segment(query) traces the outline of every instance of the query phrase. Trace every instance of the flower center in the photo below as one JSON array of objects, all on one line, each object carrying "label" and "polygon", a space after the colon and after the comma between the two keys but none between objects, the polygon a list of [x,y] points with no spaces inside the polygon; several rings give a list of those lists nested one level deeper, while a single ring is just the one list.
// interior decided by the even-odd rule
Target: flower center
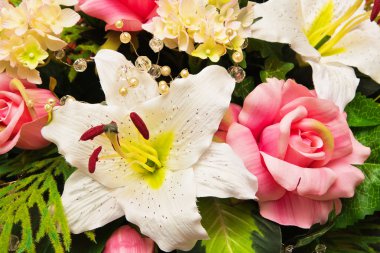
[{"label": "flower center", "polygon": [[170,132],[163,133],[150,140],[149,137],[149,132],[143,120],[135,113],[131,113],[130,116],[132,122],[135,126],[139,133],[138,138],[136,139],[124,139],[120,142],[118,128],[115,122],[105,125],[96,126],[88,130],[81,136],[80,140],[84,141],[91,140],[100,135],[104,134],[111,143],[113,148],[116,153],[107,155],[99,156],[102,149],[99,147],[95,149],[89,159],[88,168],[90,173],[95,173],[96,161],[111,159],[117,157],[122,157],[131,169],[144,178],[151,187],[155,189],[159,188],[162,184],[165,178],[166,162],[175,136]]},{"label": "flower center", "polygon": [[345,13],[334,21],[333,22],[334,10],[334,2],[331,0],[329,0],[320,11],[314,20],[311,26],[305,33],[310,43],[313,47],[319,51],[322,56],[327,56],[341,53],[345,51],[345,48],[335,48],[336,44],[348,33],[357,28],[360,24],[369,19],[370,16],[370,12],[366,12],[361,14],[355,14],[363,2],[363,0],[356,0],[354,4],[349,8],[347,9]]}]

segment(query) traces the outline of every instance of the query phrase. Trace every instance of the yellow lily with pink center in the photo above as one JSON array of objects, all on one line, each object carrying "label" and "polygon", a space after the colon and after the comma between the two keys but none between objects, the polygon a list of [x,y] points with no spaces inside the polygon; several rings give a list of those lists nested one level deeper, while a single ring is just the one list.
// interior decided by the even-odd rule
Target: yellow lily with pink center
[{"label": "yellow lily with pink center", "polygon": [[[200,223],[201,217],[196,206],[196,197],[214,196],[222,198],[233,197],[241,199],[253,199],[257,190],[257,179],[246,169],[243,163],[227,144],[211,142],[225,111],[228,107],[235,82],[223,67],[217,66],[209,66],[196,75],[172,81],[169,94],[159,96],[157,83],[148,73],[139,71],[120,53],[109,50],[101,50],[94,58],[107,105],[83,103],[72,101],[54,110],[52,122],[42,130],[43,136],[55,143],[68,162],[79,169],[66,181],[62,199],[71,230],[74,234],[97,228],[125,215],[128,221],[139,226],[141,232],[155,241],[162,250],[171,251],[175,249],[190,250],[198,240],[207,239],[207,233]],[[128,94],[119,91],[126,86],[125,80],[120,80],[118,71],[127,67],[128,73],[139,80],[139,86],[128,89]]]},{"label": "yellow lily with pink center", "polygon": [[298,53],[303,61],[308,63],[312,67],[314,86],[319,97],[334,101],[342,110],[354,97],[359,81],[355,74],[354,67],[364,74],[370,76],[375,82],[380,83],[380,43],[380,29],[376,24],[369,21],[371,13],[364,10],[364,0],[324,0],[320,1],[306,0],[271,0],[262,4],[256,4],[254,12],[255,18],[262,17],[254,26],[253,37],[259,39],[270,41],[290,44],[291,48]]}]

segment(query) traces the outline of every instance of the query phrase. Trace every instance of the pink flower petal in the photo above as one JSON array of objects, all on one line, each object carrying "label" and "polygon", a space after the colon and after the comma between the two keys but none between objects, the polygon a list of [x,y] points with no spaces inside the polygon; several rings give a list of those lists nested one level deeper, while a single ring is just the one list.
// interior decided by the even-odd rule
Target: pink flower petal
[{"label": "pink flower petal", "polygon": [[305,107],[308,113],[308,117],[319,121],[323,123],[327,123],[335,119],[340,113],[339,108],[332,102],[328,100],[320,99],[312,97],[302,97],[296,99],[289,103],[283,106],[280,111],[280,116],[282,117],[291,111],[300,106]]},{"label": "pink flower petal", "polygon": [[213,140],[214,142],[225,143],[226,141],[227,132],[225,131],[217,131],[214,135]]},{"label": "pink flower petal", "polygon": [[339,159],[348,155],[353,152],[352,151],[352,142],[350,134],[351,132],[346,121],[345,117],[341,114],[338,116],[333,120],[327,123],[326,124],[326,125],[329,129],[334,137],[334,150],[332,160]]},{"label": "pink flower petal", "polygon": [[239,122],[250,129],[256,139],[259,137],[263,129],[267,126],[272,124],[280,108],[282,96],[281,95],[282,86],[284,85],[284,81],[282,81],[275,79],[268,79],[268,83],[264,83],[257,86],[246,98],[244,102],[243,108],[239,116]]},{"label": "pink flower petal", "polygon": [[16,147],[24,149],[34,150],[35,149],[39,149],[47,146],[51,143],[42,137],[41,130],[46,124],[47,122],[47,116],[40,118],[28,123],[23,124],[20,131],[20,137],[16,145]]},{"label": "pink flower petal", "polygon": [[[154,0],[141,0],[137,1],[125,0],[87,0],[85,1],[80,1],[79,5],[79,9],[91,16],[104,20],[107,24],[106,29],[129,31],[137,31],[141,30],[141,25],[149,20],[155,13],[157,6]],[[116,28],[114,24],[119,20],[124,20],[124,28]]]},{"label": "pink flower petal", "polygon": [[265,152],[275,157],[282,159],[284,158],[286,153],[289,141],[291,129],[292,124],[302,119],[307,116],[307,112],[305,108],[301,106],[290,112],[282,118],[281,122],[277,124],[270,125],[269,127],[265,128],[260,138],[260,150]]},{"label": "pink flower petal", "polygon": [[328,201],[317,201],[313,200],[287,192],[281,199],[274,201],[263,202],[259,202],[260,208],[260,214],[264,217],[268,219],[276,222],[282,225],[287,225],[296,226],[307,229],[311,227],[313,224],[318,223],[324,224],[328,219],[329,213],[335,208],[335,212],[338,214],[341,210],[341,204],[340,200]]},{"label": "pink flower petal", "polygon": [[311,166],[317,168],[325,165],[332,159],[334,151],[334,137],[329,128],[327,128],[324,124],[319,121],[312,118],[306,118],[301,120],[293,125],[293,129],[299,130],[302,132],[312,132],[314,133],[321,138],[323,142],[323,146],[321,150],[322,151],[324,152],[324,159],[315,161],[313,163]]},{"label": "pink flower petal", "polygon": [[283,86],[282,93],[282,105],[285,105],[298,98],[303,97],[315,97],[311,91],[304,86],[296,83],[293,79],[288,79]]},{"label": "pink flower petal", "polygon": [[303,196],[308,195],[314,195],[321,196],[325,194],[336,180],[337,176],[331,169],[323,167],[321,168],[303,168],[276,158],[269,155],[263,152],[260,152],[263,158],[266,166],[276,182],[283,187],[288,191],[296,191],[298,194]]},{"label": "pink flower petal", "polygon": [[328,166],[337,175],[337,179],[327,192],[323,196],[312,195],[308,195],[307,197],[318,200],[331,200],[339,198],[350,198],[354,196],[355,192],[355,188],[363,181],[365,177],[361,170],[355,167],[344,162],[338,161],[331,162]]},{"label": "pink flower petal", "polygon": [[238,118],[239,114],[242,109],[239,105],[231,103],[224,116],[219,126],[219,130],[228,131],[229,126],[233,123],[238,122]]},{"label": "pink flower petal", "polygon": [[256,195],[260,201],[270,200],[274,200],[278,199],[285,194],[285,190],[276,183],[273,178],[265,167],[263,167],[259,151],[255,140],[252,134],[249,129],[244,126],[237,123],[233,123],[230,128],[227,135],[227,143],[231,146],[234,151],[243,161],[248,170],[258,178],[258,190]]},{"label": "pink flower petal", "polygon": [[43,117],[47,115],[47,113],[45,109],[45,105],[48,103],[49,99],[54,99],[56,103],[55,105],[58,105],[58,100],[50,90],[37,88],[35,89],[26,89],[26,92],[30,100],[32,100],[33,104],[33,109],[35,113],[37,118]]},{"label": "pink flower petal", "polygon": [[127,253],[125,252],[132,253],[154,253],[154,242],[149,238],[143,238],[139,233],[129,226],[125,225],[117,229],[111,236],[108,240],[105,246],[103,253]]}]

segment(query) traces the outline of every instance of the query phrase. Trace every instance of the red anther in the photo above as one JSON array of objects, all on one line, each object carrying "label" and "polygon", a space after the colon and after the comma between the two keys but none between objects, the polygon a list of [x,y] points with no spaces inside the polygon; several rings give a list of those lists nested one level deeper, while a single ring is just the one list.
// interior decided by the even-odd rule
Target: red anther
[{"label": "red anther", "polygon": [[94,138],[103,133],[104,133],[105,129],[103,124],[91,128],[84,133],[82,135],[80,138],[81,141],[93,140]]},{"label": "red anther", "polygon": [[131,112],[130,115],[130,117],[133,123],[143,137],[147,140],[149,139],[149,131],[146,125],[139,115],[137,113],[133,112]]},{"label": "red anther", "polygon": [[374,21],[379,14],[380,12],[380,0],[374,0],[373,6],[370,18],[371,21]]},{"label": "red anther", "polygon": [[96,163],[98,160],[99,153],[101,152],[102,148],[102,146],[100,146],[94,150],[89,159],[88,164],[88,169],[90,173],[94,173],[96,168]]}]

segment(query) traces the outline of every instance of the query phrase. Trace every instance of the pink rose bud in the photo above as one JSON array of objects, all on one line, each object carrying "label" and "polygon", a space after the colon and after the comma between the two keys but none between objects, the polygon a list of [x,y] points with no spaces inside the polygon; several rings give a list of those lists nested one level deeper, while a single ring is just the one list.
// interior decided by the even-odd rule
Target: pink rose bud
[{"label": "pink rose bud", "polygon": [[237,121],[228,127],[226,141],[241,158],[249,171],[257,176],[259,185],[257,195],[259,202],[261,216],[283,225],[292,225],[304,228],[308,228],[317,223],[326,223],[329,214],[333,209],[338,214],[341,210],[341,203],[340,198],[349,198],[353,196],[356,188],[364,179],[363,173],[351,164],[363,164],[370,154],[370,149],[359,143],[354,137],[346,121],[346,117],[333,102],[317,98],[314,92],[296,83],[292,80],[282,81],[275,79],[269,79],[267,83],[259,85],[246,98]]},{"label": "pink rose bud", "polygon": [[154,250],[154,241],[149,238],[143,238],[139,233],[129,226],[125,225],[117,229],[111,236],[108,240],[104,249],[103,253],[122,253],[126,252],[137,253],[152,253]]},{"label": "pink rose bud", "polygon": [[155,0],[84,0],[80,0],[77,6],[77,10],[81,10],[88,15],[102,20],[107,23],[106,30],[129,31],[138,31],[142,30],[142,24],[146,23],[152,18],[157,15],[156,11],[157,5]]},{"label": "pink rose bud", "polygon": [[55,105],[58,101],[54,95],[49,90],[37,88],[34,84],[24,83],[16,79],[11,80],[6,74],[0,74],[0,154],[4,154],[16,146],[16,147],[24,149],[39,149],[46,146],[50,143],[44,139],[41,134],[41,128],[46,125],[48,119],[45,105],[49,103]]}]

